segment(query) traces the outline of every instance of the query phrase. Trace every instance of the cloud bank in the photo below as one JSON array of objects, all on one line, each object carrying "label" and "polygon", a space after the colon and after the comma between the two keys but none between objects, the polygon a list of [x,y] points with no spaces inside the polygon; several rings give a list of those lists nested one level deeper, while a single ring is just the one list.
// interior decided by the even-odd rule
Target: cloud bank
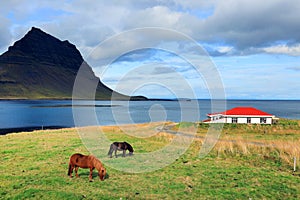
[{"label": "cloud bank", "polygon": [[[128,37],[120,38],[110,45],[98,50],[98,54],[94,51],[96,47],[114,35],[133,29],[147,27],[157,27],[174,30],[187,35],[205,48],[214,61],[218,65],[219,71],[224,80],[225,88],[229,98],[287,98],[300,99],[299,92],[300,85],[298,76],[300,59],[300,5],[298,0],[263,0],[226,0],[197,1],[187,0],[140,0],[136,1],[130,0],[93,1],[89,0],[67,0],[37,1],[20,0],[16,1],[2,1],[0,9],[0,52],[4,53],[11,44],[20,38],[34,26],[38,27],[62,40],[67,40],[76,45],[90,65],[94,67],[96,72],[102,67],[101,63],[94,63],[91,54],[104,62],[112,58],[117,58],[109,71],[109,75],[96,74],[112,88],[117,85],[124,75],[135,67],[152,65],[151,78],[154,82],[159,82],[164,76],[174,88],[177,79],[171,79],[174,72],[179,73],[198,89],[199,98],[210,98],[205,89],[205,81],[191,71],[188,65],[184,64],[173,56],[164,55],[147,49],[139,49],[135,52],[129,52],[125,55],[119,55],[124,46],[133,48],[143,45],[154,44],[158,47],[163,43],[172,46],[172,35],[149,33],[139,34]],[[130,76],[130,82],[123,81],[122,87],[126,92],[133,84],[137,84],[143,75],[137,72],[135,76]],[[198,53],[192,48],[186,47],[184,43],[177,42],[176,49],[191,57]],[[157,89],[147,89],[147,92],[159,97],[163,94]],[[153,39],[146,42],[142,37],[148,37]],[[269,87],[277,89],[270,90]]]},{"label": "cloud bank", "polygon": [[[223,1],[219,0],[209,1],[186,1],[170,0],[166,1],[152,0],[132,1],[128,0],[122,1],[99,1],[75,0],[62,2],[57,0],[40,2],[36,0],[30,2],[24,1],[5,1],[1,3],[1,28],[0,49],[7,48],[7,43],[16,40],[33,26],[38,26],[46,31],[63,39],[69,39],[74,43],[86,54],[99,43],[114,34],[134,28],[147,27],[160,27],[173,29],[186,34],[201,43],[215,44],[214,52],[222,55],[227,54],[251,54],[259,52],[276,53],[295,55],[294,48],[300,43],[300,3],[296,0],[283,1],[279,0],[252,1],[244,0],[237,1],[233,0]],[[220,46],[230,47],[231,51],[224,51]],[[277,51],[272,49],[279,48],[279,44],[285,48]]]}]

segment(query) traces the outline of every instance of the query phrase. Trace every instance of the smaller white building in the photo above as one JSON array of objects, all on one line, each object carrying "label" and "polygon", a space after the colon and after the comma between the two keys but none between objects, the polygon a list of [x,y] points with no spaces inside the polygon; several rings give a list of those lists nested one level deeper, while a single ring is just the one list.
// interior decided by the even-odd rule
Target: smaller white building
[{"label": "smaller white building", "polygon": [[202,122],[207,123],[233,123],[254,124],[272,124],[274,119],[275,119],[275,116],[265,112],[252,107],[237,107],[223,112],[207,114],[208,118]]}]

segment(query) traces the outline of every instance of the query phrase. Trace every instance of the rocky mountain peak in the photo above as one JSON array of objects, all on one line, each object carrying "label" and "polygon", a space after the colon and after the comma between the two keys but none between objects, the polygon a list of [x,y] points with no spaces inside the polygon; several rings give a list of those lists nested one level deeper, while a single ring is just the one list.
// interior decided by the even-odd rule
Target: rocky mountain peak
[{"label": "rocky mountain peak", "polygon": [[[79,77],[82,81],[81,90],[76,94],[85,94],[77,97],[80,98],[85,98],[89,99],[94,98],[104,100],[110,100],[114,92],[114,99],[125,100],[129,99],[136,100],[143,100],[147,98],[143,97],[130,97],[116,92],[104,85],[94,73],[91,67],[83,59],[76,46],[67,41],[62,41],[45,32],[40,29],[33,27],[23,38],[15,42],[13,46],[9,47],[8,51],[0,56],[0,99],[72,99],[73,88],[76,78],[79,69],[85,73]],[[89,87],[89,82],[96,83],[95,94],[94,96],[90,94],[85,95],[86,91]]]},{"label": "rocky mountain peak", "polygon": [[54,67],[66,67],[66,68],[78,70],[83,61],[83,59],[80,53],[75,46],[67,41],[62,41],[45,32],[38,28],[33,27],[21,40],[15,42],[13,46],[9,47],[8,51],[4,55],[4,59],[11,62],[13,61],[30,63],[34,62],[43,64],[47,64]]}]

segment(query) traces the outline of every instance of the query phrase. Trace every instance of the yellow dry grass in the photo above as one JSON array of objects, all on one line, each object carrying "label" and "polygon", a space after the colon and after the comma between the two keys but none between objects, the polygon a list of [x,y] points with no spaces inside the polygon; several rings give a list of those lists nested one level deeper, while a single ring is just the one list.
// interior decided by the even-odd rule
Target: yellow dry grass
[{"label": "yellow dry grass", "polygon": [[293,164],[294,157],[295,158],[300,161],[300,139],[292,141],[269,140],[265,141],[261,140],[255,141],[250,141],[243,139],[241,136],[234,140],[225,137],[225,138],[218,141],[214,148],[215,151],[217,151],[218,155],[248,155],[253,154],[260,155],[264,157],[270,157],[277,154],[279,158],[283,161],[288,164]]}]

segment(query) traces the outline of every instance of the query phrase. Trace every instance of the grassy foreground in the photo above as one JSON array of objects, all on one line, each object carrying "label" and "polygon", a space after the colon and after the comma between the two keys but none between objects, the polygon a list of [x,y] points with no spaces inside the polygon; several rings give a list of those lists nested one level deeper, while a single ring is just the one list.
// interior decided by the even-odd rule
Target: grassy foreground
[{"label": "grassy foreground", "polygon": [[[132,199],[275,199],[300,199],[300,182],[299,161],[300,131],[299,124],[284,122],[278,125],[268,126],[225,126],[220,139],[211,153],[201,160],[198,155],[207,129],[207,125],[200,125],[197,132],[198,138],[193,141],[190,147],[186,152],[170,165],[154,172],[134,174],[126,173],[107,167],[109,177],[101,183],[94,170],[94,182],[88,182],[89,169],[79,169],[80,178],[71,179],[67,176],[68,160],[71,154],[78,152],[89,154],[75,129],[48,130],[25,133],[10,134],[0,137],[1,156],[0,161],[0,199]],[[167,133],[158,133],[149,137],[141,138],[126,135],[118,127],[104,127],[103,130],[109,139],[117,141],[125,140],[132,144],[137,153],[150,152],[166,145],[174,136]],[[147,126],[139,125],[139,131],[146,133],[154,130],[160,124],[152,124]],[[297,170],[293,173],[293,157],[297,158]],[[194,124],[185,125],[187,134]],[[128,159],[126,158],[112,158],[116,159]]]}]

